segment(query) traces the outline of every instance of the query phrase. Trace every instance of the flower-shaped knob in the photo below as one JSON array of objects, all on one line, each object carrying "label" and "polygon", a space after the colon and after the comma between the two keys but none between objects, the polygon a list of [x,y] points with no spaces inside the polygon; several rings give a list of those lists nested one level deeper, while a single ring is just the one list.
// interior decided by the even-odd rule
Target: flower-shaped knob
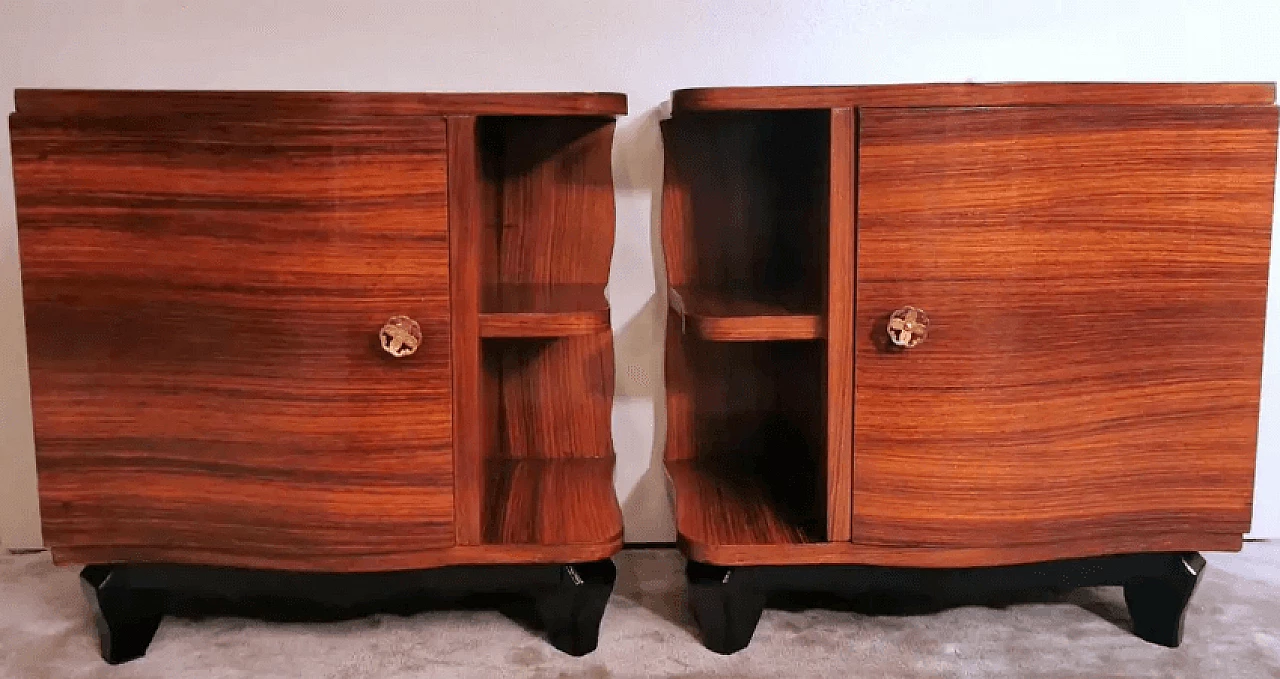
[{"label": "flower-shaped knob", "polygon": [[421,328],[417,322],[406,316],[394,316],[388,320],[381,329],[379,336],[381,347],[390,355],[398,358],[408,356],[416,352],[423,338]]},{"label": "flower-shaped knob", "polygon": [[929,322],[927,314],[921,309],[908,306],[895,311],[890,315],[887,325],[887,332],[890,340],[894,345],[906,348],[915,347],[927,338]]}]

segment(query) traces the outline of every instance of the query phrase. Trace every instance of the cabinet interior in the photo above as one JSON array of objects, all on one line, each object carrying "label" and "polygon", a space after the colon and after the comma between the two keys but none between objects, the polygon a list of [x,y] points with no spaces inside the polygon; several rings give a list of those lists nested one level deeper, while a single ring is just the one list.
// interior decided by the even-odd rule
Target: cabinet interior
[{"label": "cabinet interior", "polygon": [[669,393],[667,467],[677,494],[678,522],[717,544],[775,544],[817,542],[826,540],[826,398],[825,300],[827,287],[830,124],[829,111],[733,112],[683,116],[663,123],[667,160],[663,222],[670,300],[667,377]]},{"label": "cabinet interior", "polygon": [[485,425],[482,536],[485,543],[569,543],[607,540],[609,536],[569,534],[601,523],[561,521],[575,502],[600,513],[616,512],[612,491],[611,408],[614,372],[608,301],[604,295],[613,244],[614,215],[611,158],[613,118],[553,117],[481,117],[476,131],[480,164],[483,254],[480,263],[481,406]]}]

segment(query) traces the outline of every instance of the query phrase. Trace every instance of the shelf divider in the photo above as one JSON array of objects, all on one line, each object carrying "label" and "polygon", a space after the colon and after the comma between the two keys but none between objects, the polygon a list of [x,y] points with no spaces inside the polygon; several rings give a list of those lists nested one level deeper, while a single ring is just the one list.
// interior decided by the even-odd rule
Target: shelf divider
[{"label": "shelf divider", "polygon": [[669,306],[682,317],[684,330],[707,340],[731,342],[738,341],[814,340],[823,338],[825,332],[822,314],[818,309],[820,299],[801,299],[796,296],[779,295],[768,299],[751,298],[703,288],[676,287],[669,290]]},{"label": "shelf divider", "polygon": [[484,338],[547,338],[589,335],[611,330],[609,306],[602,285],[546,284],[503,284],[484,288],[479,315],[480,336]]}]

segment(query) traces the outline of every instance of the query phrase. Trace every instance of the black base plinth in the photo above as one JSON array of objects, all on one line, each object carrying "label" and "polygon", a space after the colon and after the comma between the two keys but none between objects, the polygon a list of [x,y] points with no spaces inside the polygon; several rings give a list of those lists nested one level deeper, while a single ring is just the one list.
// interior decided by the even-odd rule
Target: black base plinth
[{"label": "black base plinth", "polygon": [[990,593],[1050,587],[1060,589],[1109,585],[1123,585],[1135,635],[1152,643],[1176,648],[1181,642],[1186,609],[1206,562],[1198,553],[1149,553],[1066,560],[1011,566],[947,569],[890,568],[865,566],[766,566],[724,567],[689,561],[687,568],[690,604],[707,649],[729,655],[748,646],[770,594],[786,592],[836,591],[843,593],[890,591]]},{"label": "black base plinth", "polygon": [[[555,648],[572,655],[583,655],[596,649],[600,623],[616,578],[612,560],[563,565],[450,567],[389,573],[319,574],[171,565],[89,565],[80,574],[90,601],[94,603],[103,659],[114,665],[144,656],[164,614],[193,615],[228,614],[272,620],[339,620],[380,612],[408,614],[483,595],[515,595],[532,598],[537,619]],[[504,601],[491,601],[501,607]]]}]

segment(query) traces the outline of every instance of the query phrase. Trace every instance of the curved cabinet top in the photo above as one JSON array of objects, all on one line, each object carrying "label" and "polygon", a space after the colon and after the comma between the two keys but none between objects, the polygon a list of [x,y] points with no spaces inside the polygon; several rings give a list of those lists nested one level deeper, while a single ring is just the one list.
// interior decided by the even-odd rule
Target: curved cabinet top
[{"label": "curved cabinet top", "polygon": [[111,117],[156,116],[174,114],[195,115],[324,117],[351,115],[417,116],[432,115],[549,116],[610,116],[627,114],[626,95],[618,93],[381,93],[298,91],[178,91],[19,89],[15,93],[16,112],[23,115]]},{"label": "curved cabinet top", "polygon": [[738,110],[817,109],[856,107],[887,107],[1055,105],[1268,105],[1275,103],[1275,83],[938,83],[897,85],[739,87],[679,89],[673,93],[673,113]]}]

